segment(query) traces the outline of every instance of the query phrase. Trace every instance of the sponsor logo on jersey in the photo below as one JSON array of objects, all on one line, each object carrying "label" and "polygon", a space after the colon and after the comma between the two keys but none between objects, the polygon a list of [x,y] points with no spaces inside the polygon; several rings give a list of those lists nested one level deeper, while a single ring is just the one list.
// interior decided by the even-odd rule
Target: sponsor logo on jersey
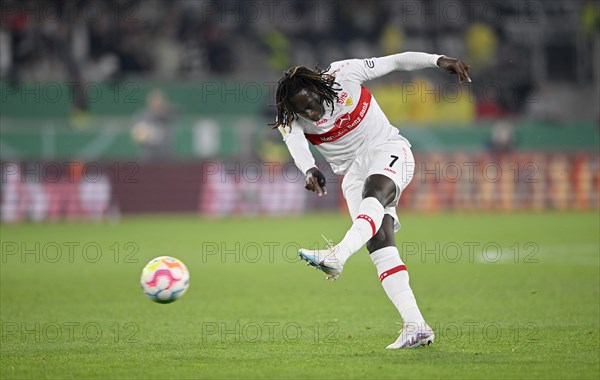
[{"label": "sponsor logo on jersey", "polygon": [[337,102],[338,104],[343,105],[347,99],[348,98],[348,94],[347,92],[343,92],[339,94]]},{"label": "sponsor logo on jersey", "polygon": [[338,97],[337,103],[340,105],[350,106],[353,105],[353,101],[352,99],[347,92],[342,92]]},{"label": "sponsor logo on jersey", "polygon": [[366,67],[371,68],[371,69],[374,68],[375,62],[374,64],[374,60],[370,59],[365,59],[364,62]]},{"label": "sponsor logo on jersey", "polygon": [[309,134],[305,133],[305,137],[314,145],[336,141],[358,127],[363,120],[370,106],[372,95],[365,87],[361,86],[361,95],[358,103],[352,112],[343,115],[337,118],[333,128],[322,134]]},{"label": "sponsor logo on jersey", "polygon": [[334,124],[334,128],[338,128],[337,129],[341,128],[349,121],[351,117],[349,113],[347,113],[340,116],[335,120]]},{"label": "sponsor logo on jersey", "polygon": [[329,120],[327,119],[322,119],[318,121],[314,124],[317,126],[319,126],[327,122]]}]

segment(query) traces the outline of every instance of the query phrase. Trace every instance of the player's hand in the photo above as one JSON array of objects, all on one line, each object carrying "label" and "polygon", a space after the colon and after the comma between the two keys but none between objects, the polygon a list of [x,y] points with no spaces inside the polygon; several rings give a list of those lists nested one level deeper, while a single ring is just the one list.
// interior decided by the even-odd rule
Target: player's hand
[{"label": "player's hand", "polygon": [[327,194],[326,186],[326,181],[325,177],[319,170],[315,167],[310,169],[306,173],[306,177],[305,188],[313,192],[316,192],[319,197]]},{"label": "player's hand", "polygon": [[458,59],[453,58],[444,56],[439,58],[437,62],[438,66],[452,74],[457,74],[459,77],[459,82],[462,83],[463,81],[472,82],[471,78],[469,76],[469,72],[470,66],[462,61]]}]

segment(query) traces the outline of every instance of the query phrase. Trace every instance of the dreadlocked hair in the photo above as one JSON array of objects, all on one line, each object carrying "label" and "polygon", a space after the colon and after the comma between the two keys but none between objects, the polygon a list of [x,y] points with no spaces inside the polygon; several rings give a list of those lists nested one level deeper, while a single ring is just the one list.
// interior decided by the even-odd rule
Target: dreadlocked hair
[{"label": "dreadlocked hair", "polygon": [[274,125],[274,128],[281,126],[285,127],[290,126],[293,120],[297,119],[298,115],[293,109],[290,99],[300,91],[304,89],[314,93],[323,101],[332,108],[333,113],[334,102],[338,100],[337,92],[341,89],[333,76],[325,73],[330,69],[328,68],[323,70],[316,66],[314,70],[300,66],[295,66],[284,72],[278,83],[276,94],[277,117],[275,123],[268,125]]}]

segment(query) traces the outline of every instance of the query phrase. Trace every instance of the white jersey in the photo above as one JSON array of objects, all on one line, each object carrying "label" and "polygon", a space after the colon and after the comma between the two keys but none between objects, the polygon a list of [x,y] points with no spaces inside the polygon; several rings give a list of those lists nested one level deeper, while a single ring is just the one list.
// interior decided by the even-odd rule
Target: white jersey
[{"label": "white jersey", "polygon": [[333,108],[324,103],[325,112],[322,118],[316,122],[300,116],[288,128],[278,127],[298,168],[304,173],[316,164],[308,146],[309,142],[315,146],[331,166],[334,173],[342,175],[346,173],[357,156],[363,153],[374,144],[391,140],[404,139],[396,127],[392,126],[372,95],[361,83],[384,75],[396,70],[412,71],[430,67],[437,67],[437,60],[443,56],[423,53],[408,52],[379,58],[346,60],[332,63],[328,73],[335,76],[335,82],[339,84],[338,99]]}]

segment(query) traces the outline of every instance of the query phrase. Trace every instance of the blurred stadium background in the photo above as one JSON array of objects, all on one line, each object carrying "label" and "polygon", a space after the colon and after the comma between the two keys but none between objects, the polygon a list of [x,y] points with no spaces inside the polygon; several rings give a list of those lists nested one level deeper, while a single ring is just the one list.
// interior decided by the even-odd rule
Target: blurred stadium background
[{"label": "blurred stadium background", "polygon": [[277,131],[267,125],[274,120],[274,89],[281,72],[291,65],[324,66],[335,60],[380,56],[405,51],[422,51],[462,58],[471,65],[473,84],[458,86],[456,78],[435,70],[393,74],[368,84],[389,118],[413,144],[417,160],[417,175],[401,200],[401,208],[423,212],[450,210],[598,210],[600,185],[599,152],[600,14],[597,1],[552,0],[548,1],[276,1],[89,1],[2,1],[0,13],[0,152],[2,164],[2,221],[7,222],[118,218],[122,215],[144,213],[190,213],[210,217],[296,214],[314,210],[344,210],[338,179],[329,172],[330,196],[318,200],[303,189],[303,176],[295,169]]},{"label": "blurred stadium background", "polygon": [[[233,1],[74,0],[70,1],[1,0],[0,5],[0,337],[0,378],[409,378],[598,378],[600,364],[599,193],[600,13],[598,1],[564,0]],[[367,84],[392,122],[413,143],[418,172],[400,200],[399,213],[404,228],[397,241],[422,311],[436,331],[436,343],[430,350],[384,351],[401,327],[397,312],[385,297],[366,251],[356,254],[334,285],[297,261],[297,248],[323,244],[320,233],[337,240],[350,224],[339,188],[342,180],[327,170],[329,195],[319,198],[303,189],[304,177],[295,167],[278,132],[267,124],[274,122],[274,88],[283,70],[292,65],[325,66],[334,60],[380,56],[404,51],[422,51],[462,58],[471,65],[472,84],[459,85],[456,78],[436,69],[394,74]],[[166,307],[149,302],[138,287],[143,264],[160,255],[176,255],[191,269],[191,287],[184,299]],[[299,333],[293,340],[285,333],[289,326]]]}]

